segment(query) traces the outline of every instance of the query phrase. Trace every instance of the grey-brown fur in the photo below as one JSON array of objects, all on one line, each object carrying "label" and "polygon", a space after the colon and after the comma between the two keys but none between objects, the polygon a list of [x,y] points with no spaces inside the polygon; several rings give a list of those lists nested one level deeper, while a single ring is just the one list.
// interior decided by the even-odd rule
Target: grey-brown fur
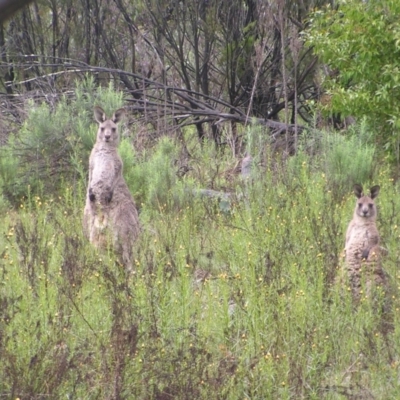
[{"label": "grey-brown fur", "polygon": [[132,249],[140,231],[139,219],[136,207],[122,174],[123,164],[117,150],[119,142],[119,136],[117,124],[125,114],[125,109],[117,109],[111,118],[107,118],[103,110],[99,107],[95,107],[94,116],[99,125],[96,142],[92,150],[89,161],[89,177],[83,223],[85,233],[92,244],[99,248],[107,245],[109,239],[111,239],[115,249],[121,260],[128,269],[132,269]]},{"label": "grey-brown fur", "polygon": [[346,257],[346,262],[353,298],[357,302],[359,301],[362,293],[363,282],[365,282],[365,289],[370,292],[372,284],[380,285],[385,283],[385,276],[381,266],[380,239],[379,233],[376,226],[377,210],[374,200],[379,194],[380,186],[373,186],[370,190],[369,195],[364,195],[362,185],[355,185],[354,190],[357,200],[352,220],[347,228],[345,249]]}]

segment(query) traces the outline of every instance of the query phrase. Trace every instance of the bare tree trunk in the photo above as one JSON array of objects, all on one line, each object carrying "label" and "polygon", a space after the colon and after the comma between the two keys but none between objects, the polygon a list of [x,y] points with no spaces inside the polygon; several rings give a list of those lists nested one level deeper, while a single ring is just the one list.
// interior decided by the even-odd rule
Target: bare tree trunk
[{"label": "bare tree trunk", "polygon": [[[281,39],[281,50],[282,68],[282,83],[284,92],[285,116],[285,125],[288,126],[289,122],[289,111],[288,88],[288,82],[286,72],[286,66],[285,43],[285,21],[284,12],[285,0],[280,0],[278,4],[278,22],[280,31]],[[289,143],[289,132],[286,127],[285,137],[286,145],[286,154],[290,154]]]},{"label": "bare tree trunk", "polygon": [[274,31],[273,38],[273,47],[271,65],[271,71],[269,83],[269,87],[268,104],[270,104],[270,110],[267,110],[266,114],[266,118],[271,118],[278,121],[278,113],[273,113],[278,103],[278,97],[277,93],[281,78],[280,76],[281,62],[281,36],[280,31],[277,25],[278,24],[274,24],[273,31]]},{"label": "bare tree trunk", "polygon": [[70,58],[69,50],[70,40],[70,29],[72,22],[72,6],[71,1],[68,1],[66,12],[66,19],[63,30],[62,35],[60,39],[60,44],[59,48],[58,57],[62,63],[62,59],[69,58]]},{"label": "bare tree trunk", "polygon": [[82,0],[82,4],[84,16],[84,20],[85,44],[86,42],[85,51],[85,63],[90,65],[91,57],[91,42],[92,38],[91,31],[90,8],[90,0]]},{"label": "bare tree trunk", "polygon": [[136,71],[136,55],[135,42],[136,28],[125,6],[123,5],[122,0],[114,0],[118,8],[121,12],[128,26],[130,39],[131,53],[131,72],[135,73]]},{"label": "bare tree trunk", "polygon": [[100,8],[98,2],[98,0],[91,0],[93,5],[93,17],[94,36],[93,34],[94,40],[93,46],[94,52],[93,61],[93,65],[98,65],[100,57],[99,53],[100,51],[101,23],[102,23],[100,19]]},{"label": "bare tree trunk", "polygon": [[[96,42],[101,38],[103,43],[103,48],[108,56],[110,64],[116,69],[122,71],[123,69],[118,60],[118,58],[115,52],[113,43],[111,43],[107,35],[106,31],[103,27],[103,22],[100,8],[96,0],[95,3],[96,7],[95,16],[95,20]],[[135,87],[130,81],[127,75],[121,72],[118,76],[133,97],[137,99],[141,98],[141,95],[137,92]],[[96,56],[99,52],[99,43],[95,43],[96,52]]]},{"label": "bare tree trunk", "polygon": [[[9,95],[13,94],[12,84],[11,83],[14,79],[14,70],[12,65],[10,65],[10,66],[4,75],[4,83],[2,78],[1,80],[2,82],[7,94]],[[8,64],[7,56],[6,51],[6,45],[5,40],[4,29],[3,24],[0,23],[0,47],[1,59],[4,64]]]},{"label": "bare tree trunk", "polygon": [[33,2],[33,7],[36,23],[35,31],[36,30],[38,30],[38,34],[37,36],[41,55],[42,63],[44,63],[45,50],[44,39],[44,35],[42,25],[43,27],[39,11],[38,5],[36,1]]},{"label": "bare tree trunk", "polygon": [[56,50],[58,45],[57,41],[58,35],[59,37],[58,16],[58,12],[57,7],[56,0],[52,0],[51,2],[52,20],[52,56],[54,61],[56,61],[56,54],[57,56]]},{"label": "bare tree trunk", "polygon": [[294,151],[297,151],[298,143],[298,128],[297,130],[298,124],[298,70],[299,54],[301,46],[301,43],[298,36],[298,32],[297,27],[293,24],[291,31],[290,40],[290,44],[292,56],[294,64],[294,100],[292,118],[291,123],[294,124]]}]

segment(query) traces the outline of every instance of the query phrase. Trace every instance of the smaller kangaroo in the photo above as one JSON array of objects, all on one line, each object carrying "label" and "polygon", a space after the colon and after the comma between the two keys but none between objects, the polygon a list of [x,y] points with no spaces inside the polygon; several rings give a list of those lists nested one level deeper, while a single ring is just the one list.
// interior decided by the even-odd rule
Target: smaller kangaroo
[{"label": "smaller kangaroo", "polygon": [[374,200],[379,194],[380,186],[373,186],[370,190],[370,195],[364,195],[362,186],[357,183],[354,187],[354,193],[357,199],[353,217],[347,229],[346,235],[345,252],[345,258],[354,302],[358,303],[362,293],[362,281],[366,282],[367,293],[369,292],[373,283],[377,285],[386,285],[386,278],[381,265],[380,248],[379,244],[380,240],[379,234],[376,225],[377,209]]},{"label": "smaller kangaroo", "polygon": [[128,269],[132,269],[132,249],[140,231],[140,225],[136,206],[127,186],[122,174],[123,164],[117,150],[119,142],[119,135],[117,125],[125,114],[125,110],[121,108],[115,111],[111,119],[107,118],[102,108],[95,106],[94,111],[95,120],[99,123],[96,142],[92,150],[89,161],[89,177],[83,222],[84,232],[92,244],[99,248],[106,246],[110,235],[117,254],[122,258],[122,262]]}]

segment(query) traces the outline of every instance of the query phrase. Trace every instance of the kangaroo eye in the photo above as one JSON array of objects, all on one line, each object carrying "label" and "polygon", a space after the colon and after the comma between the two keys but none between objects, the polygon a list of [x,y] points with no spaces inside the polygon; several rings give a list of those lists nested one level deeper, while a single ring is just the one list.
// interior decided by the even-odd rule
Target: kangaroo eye
[{"label": "kangaroo eye", "polygon": [[116,132],[116,128],[112,128],[112,132],[115,133]]},{"label": "kangaroo eye", "polygon": [[100,128],[101,132],[104,132],[105,129],[106,128],[102,127]]},{"label": "kangaroo eye", "polygon": [[373,209],[371,208],[373,208],[373,203],[369,203],[369,208]]},{"label": "kangaroo eye", "polygon": [[362,207],[362,203],[358,203],[358,207],[361,208]]}]

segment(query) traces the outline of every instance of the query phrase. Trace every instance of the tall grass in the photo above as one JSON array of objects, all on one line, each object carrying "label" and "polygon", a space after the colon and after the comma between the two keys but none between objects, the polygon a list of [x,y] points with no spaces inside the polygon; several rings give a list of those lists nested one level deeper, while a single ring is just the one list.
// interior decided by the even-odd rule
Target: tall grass
[{"label": "tall grass", "polygon": [[[307,149],[284,161],[275,158],[257,130],[247,146],[255,161],[252,174],[245,186],[234,173],[237,162],[206,143],[202,147],[189,143],[188,171],[183,177],[176,174],[180,148],[172,139],[163,139],[142,154],[135,154],[128,137],[122,140],[120,150],[124,163],[124,175],[140,207],[143,232],[135,248],[135,273],[129,274],[117,263],[112,250],[97,252],[82,236],[81,221],[85,191],[85,160],[76,183],[64,177],[53,192],[24,187],[24,199],[17,198],[0,223],[0,398],[131,399],[379,399],[398,398],[400,336],[397,292],[400,276],[397,270],[400,217],[397,190],[385,165],[375,168],[371,152],[374,146],[366,147],[354,137],[340,137],[318,145],[318,151]],[[392,303],[393,329],[382,333],[379,312],[367,299],[354,310],[346,277],[342,278],[344,234],[356,201],[345,179],[361,159],[365,164],[365,171],[353,178],[364,184],[371,182],[381,185],[378,223],[383,245],[389,251],[383,262],[394,289]],[[192,188],[208,188],[230,194],[229,212],[220,212],[219,199],[194,197]],[[344,156],[349,166],[346,170],[328,160]],[[79,135],[80,141],[89,147],[90,138]],[[111,111],[119,102],[111,94]],[[71,159],[78,160],[86,153],[78,151]],[[39,175],[34,182],[46,185]],[[343,152],[350,145],[353,154]]]},{"label": "tall grass", "polygon": [[[350,193],[337,203],[325,173],[314,169],[311,160],[300,154],[281,169],[276,179],[276,168],[260,170],[257,182],[249,186],[247,201],[233,200],[231,214],[223,214],[203,200],[193,199],[180,208],[165,207],[179,185],[170,183],[162,201],[154,204],[155,194],[144,196],[143,215],[151,216],[137,245],[134,274],[128,274],[116,263],[112,252],[98,253],[81,237],[81,199],[74,198],[71,188],[64,186],[61,198],[33,196],[31,203],[22,203],[17,211],[10,211],[1,222],[3,237],[0,246],[1,305],[0,332],[0,394],[7,398],[49,398],[222,399],[284,399],[397,398],[400,394],[398,383],[399,326],[395,312],[393,331],[384,336],[380,331],[378,314],[368,302],[354,311],[346,283],[337,284],[346,225],[351,218],[354,200]],[[384,244],[389,250],[384,266],[397,285],[398,202],[395,189],[387,173],[376,176],[383,189],[378,200],[381,214],[379,218]],[[148,161],[150,181],[162,157],[164,142]],[[291,162],[296,162],[300,169],[293,172]],[[395,298],[393,308],[399,307]]]}]

